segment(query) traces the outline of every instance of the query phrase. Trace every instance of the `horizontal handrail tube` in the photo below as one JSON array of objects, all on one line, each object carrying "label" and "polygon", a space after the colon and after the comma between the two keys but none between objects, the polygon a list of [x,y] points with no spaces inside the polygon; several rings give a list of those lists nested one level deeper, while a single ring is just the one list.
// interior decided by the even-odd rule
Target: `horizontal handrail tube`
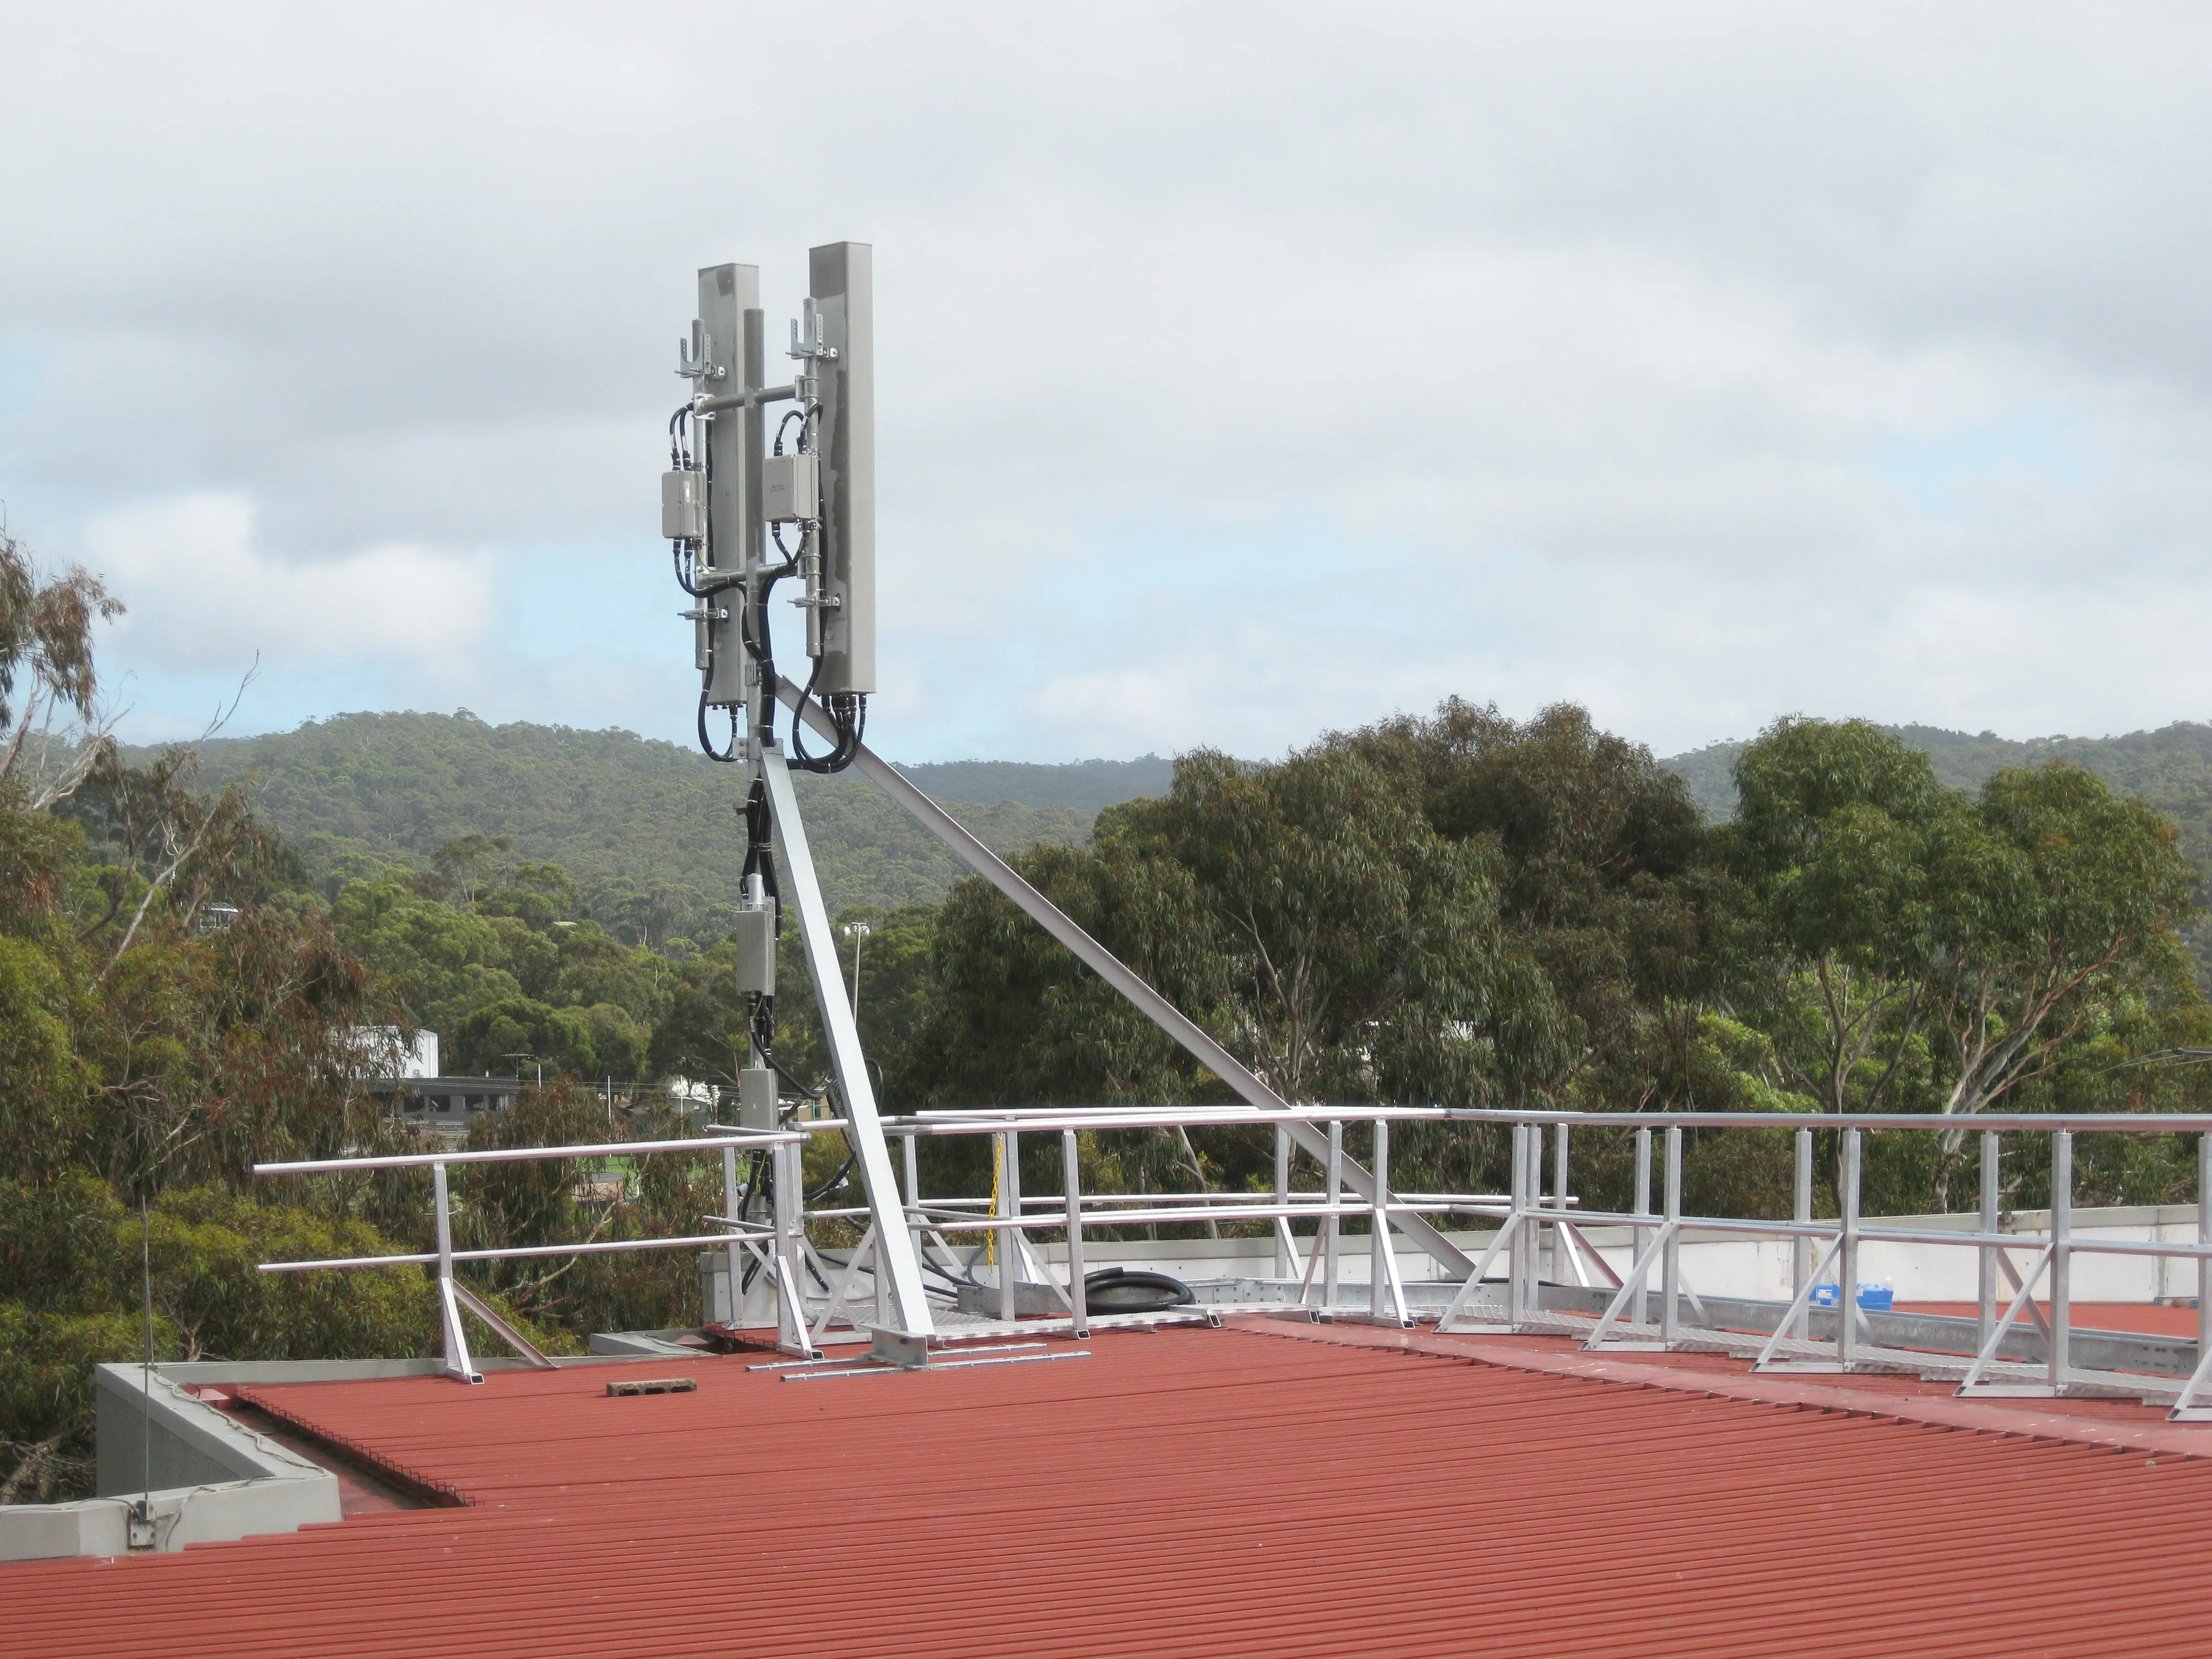
[{"label": "horizontal handrail tube", "polygon": [[1249,1127],[1291,1122],[1315,1125],[1336,1121],[1443,1121],[1452,1115],[1449,1108],[1423,1107],[1364,1107],[1303,1109],[1288,1113],[1256,1108],[1208,1107],[1143,1112],[1110,1109],[1059,1109],[1036,1113],[933,1114],[884,1120],[886,1133],[929,1137],[996,1133],[1011,1130],[1021,1133],[1171,1127]]},{"label": "horizontal handrail tube", "polygon": [[[507,1260],[568,1255],[604,1254],[623,1250],[715,1247],[744,1241],[746,1236],[725,1233],[664,1239],[605,1241],[564,1244],[453,1251],[451,1259],[456,1262]],[[258,1264],[262,1273],[297,1272],[321,1269],[434,1264],[439,1260],[434,1252],[374,1257],[319,1260]]]},{"label": "horizontal handrail tube", "polygon": [[[1208,1222],[1271,1219],[1286,1214],[1279,1206],[1253,1206],[1234,1210],[1190,1210],[1113,1211],[1083,1216],[1085,1224],[1115,1226],[1135,1224],[1202,1224]],[[1058,1231],[1065,1225],[1065,1210],[1052,1214],[1024,1217],[988,1217],[930,1221],[927,1224],[935,1231]],[[1303,1207],[1295,1212],[1297,1217],[1371,1218],[1375,1212],[1373,1206],[1362,1201],[1323,1208]],[[1393,1216],[1411,1212],[1419,1207],[1393,1202],[1389,1209]]]},{"label": "horizontal handrail tube", "polygon": [[[1250,1203],[1255,1195],[1246,1192],[1165,1193],[1124,1194],[1085,1193],[1085,1204],[1175,1203],[1215,1204]],[[1491,1207],[1508,1211],[1511,1200],[1507,1194],[1457,1194],[1394,1192],[1393,1207],[1418,1204],[1458,1211]],[[960,1210],[989,1206],[989,1198],[926,1197],[908,1208]],[[1024,1207],[1050,1208],[1056,1213],[1065,1209],[1065,1198],[1057,1193],[1041,1195],[1025,1194],[1020,1200]],[[1297,1189],[1284,1196],[1283,1201],[1309,1209],[1327,1200],[1325,1193]],[[1569,1197],[1569,1209],[1578,1215],[1579,1200]],[[810,1216],[832,1212],[809,1211]]]},{"label": "horizontal handrail tube", "polygon": [[712,1123],[701,1125],[705,1133],[733,1137],[750,1137],[757,1139],[769,1133],[811,1134],[835,1129],[842,1130],[849,1127],[849,1120],[843,1118],[793,1120],[791,1127],[785,1131],[771,1132],[748,1129],[737,1126]]},{"label": "horizontal handrail tube", "polygon": [[[696,1138],[684,1139],[550,1147],[525,1147],[441,1152],[381,1155],[362,1158],[310,1160],[255,1164],[252,1173],[260,1176],[501,1162],[569,1159],[577,1158],[684,1152],[703,1156],[721,1152],[730,1141]],[[790,1131],[741,1132],[748,1137],[741,1145],[769,1146],[802,1141],[805,1136]]]},{"label": "horizontal handrail tube", "polygon": [[1252,1108],[1212,1107],[1139,1111],[1114,1108],[1060,1108],[1033,1113],[1005,1111],[939,1112],[885,1119],[887,1132],[928,1135],[1173,1126],[1197,1127],[1415,1120],[1574,1126],[1585,1127],[1845,1128],[1879,1131],[1932,1132],[2212,1133],[2212,1114],[1982,1114],[1978,1115],[1705,1112],[1644,1113],[1412,1106],[1305,1106],[1289,1112]]},{"label": "horizontal handrail tube", "polygon": [[[2068,1249],[2075,1254],[2137,1255],[2201,1260],[2212,1259],[2212,1243],[2172,1243],[2146,1241],[2084,1240],[2076,1236],[2069,1237]],[[2049,1243],[2049,1236],[2041,1236],[2041,1243]]]},{"label": "horizontal handrail tube", "polygon": [[2212,1114],[2017,1114],[1995,1115],[1670,1112],[1644,1113],[1446,1108],[1443,1114],[1454,1121],[1622,1127],[1849,1128],[1920,1132],[2077,1133],[2212,1133]]},{"label": "horizontal handrail tube", "polygon": [[[2033,1232],[1988,1233],[1977,1231],[1898,1228],[1862,1223],[1855,1231],[1859,1243],[1898,1243],[1960,1247],[2026,1249],[2046,1248],[2052,1241],[2050,1235]],[[1832,1239],[1841,1229],[1833,1218],[1809,1223],[1685,1215],[1678,1220],[1682,1232],[1721,1232],[1765,1237]],[[2188,1259],[2212,1258],[2212,1243],[2148,1241],[2085,1239],[2076,1236],[2069,1238],[2069,1249],[2095,1254],[2159,1255]],[[1576,1224],[1585,1227],[1616,1225],[1650,1230],[1665,1224],[1662,1217],[1610,1212],[1576,1213]],[[1529,1211],[1532,1218],[1545,1219],[1546,1212]]]}]

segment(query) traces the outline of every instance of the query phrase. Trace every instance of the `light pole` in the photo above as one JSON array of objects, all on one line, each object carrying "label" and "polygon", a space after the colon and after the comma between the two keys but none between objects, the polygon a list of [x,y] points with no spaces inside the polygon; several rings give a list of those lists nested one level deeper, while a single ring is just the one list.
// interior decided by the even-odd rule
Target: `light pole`
[{"label": "light pole", "polygon": [[852,923],[841,926],[840,933],[854,939],[854,955],[851,996],[854,1020],[857,1024],[860,1005],[859,994],[860,989],[861,942],[872,933],[872,928],[866,923]]}]

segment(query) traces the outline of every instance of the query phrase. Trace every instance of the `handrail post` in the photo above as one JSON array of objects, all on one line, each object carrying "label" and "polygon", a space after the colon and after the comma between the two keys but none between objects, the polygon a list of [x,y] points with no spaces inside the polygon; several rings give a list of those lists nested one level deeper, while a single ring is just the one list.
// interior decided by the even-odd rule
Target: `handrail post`
[{"label": "handrail post", "polygon": [[482,1383],[483,1378],[474,1367],[462,1325],[454,1281],[447,1166],[441,1162],[432,1164],[437,1258],[436,1271],[444,1353],[444,1375],[468,1383]]},{"label": "handrail post", "polygon": [[920,1206],[917,1135],[908,1131],[901,1137],[902,1144],[905,1198],[909,1220],[909,1235],[917,1261],[921,1260],[922,1246],[922,1218]]},{"label": "handrail post", "polygon": [[[998,1262],[1000,1318],[1010,1323],[1018,1317],[1017,1285],[1021,1250],[1018,1229],[1008,1228],[999,1231]],[[997,1137],[1000,1167],[999,1219],[1018,1219],[1022,1212],[1018,1132],[1002,1131]]]},{"label": "handrail post", "polygon": [[[1565,1218],[1567,1207],[1569,1153],[1569,1125],[1561,1121],[1553,1127],[1553,1206],[1561,1218],[1552,1226],[1552,1261],[1553,1279],[1564,1282],[1569,1276],[1571,1259]],[[1580,1281],[1578,1270],[1574,1275]]]},{"label": "handrail post", "polygon": [[801,1288],[805,1272],[804,1245],[805,1237],[803,1143],[776,1144],[771,1150],[775,1255],[777,1268],[779,1346],[808,1358],[813,1354]]},{"label": "handrail post", "polygon": [[1516,1122],[1511,1127],[1510,1165],[1508,1224],[1513,1227],[1507,1254],[1507,1325],[1517,1328],[1523,1321],[1528,1283],[1528,1261],[1532,1224],[1525,1222],[1528,1126]]},{"label": "handrail post", "polygon": [[1334,1212],[1340,1202],[1343,1188],[1343,1122],[1334,1119],[1328,1125],[1328,1152],[1326,1171],[1327,1205],[1331,1212],[1324,1218],[1324,1273],[1323,1306],[1333,1310],[1337,1304],[1340,1270],[1340,1218]]},{"label": "handrail post", "polygon": [[[739,1230],[732,1225],[730,1243],[726,1249],[726,1306],[725,1312],[727,1322],[733,1326],[740,1323],[743,1251],[737,1241]],[[734,1221],[738,1216],[739,1196],[737,1172],[737,1146],[729,1143],[722,1147],[724,1198],[724,1215]]]},{"label": "handrail post", "polygon": [[1076,1130],[1062,1130],[1066,1259],[1073,1336],[1081,1340],[1089,1337],[1084,1239],[1079,1178],[1079,1147]]},{"label": "handrail post", "polygon": [[1370,1206],[1370,1316],[1379,1320],[1383,1315],[1387,1283],[1385,1254],[1389,1249],[1385,1207],[1388,1188],[1388,1123],[1379,1117],[1372,1121],[1373,1139],[1370,1166],[1374,1176],[1374,1192]]},{"label": "handrail post", "polygon": [[1528,1217],[1521,1231],[1528,1244],[1523,1258],[1526,1281],[1523,1295],[1523,1308],[1530,1316],[1542,1312],[1541,1290],[1543,1277],[1541,1216],[1543,1212],[1543,1132],[1540,1125],[1531,1123],[1525,1129],[1523,1200]]},{"label": "handrail post", "polygon": [[[1274,1130],[1274,1201],[1279,1207],[1287,1208],[1289,1200],[1291,1156],[1291,1139],[1287,1128],[1279,1124]],[[1279,1217],[1273,1230],[1275,1239],[1275,1278],[1278,1282],[1289,1280],[1297,1272],[1296,1263],[1291,1260],[1287,1243],[1288,1217]]]},{"label": "handrail post", "polygon": [[1843,1190],[1839,1196],[1840,1243],[1838,1254],[1838,1364],[1847,1369],[1855,1362],[1856,1348],[1858,1246],[1862,1144],[1862,1131],[1852,1128],[1843,1131]]},{"label": "handrail post", "polygon": [[[2212,1133],[2200,1134],[2197,1163],[2198,1202],[2198,1243],[2212,1247]],[[2198,1358],[2200,1364],[2206,1355],[2212,1354],[2212,1256],[2199,1256],[2197,1262]]]},{"label": "handrail post", "polygon": [[[1802,1227],[1811,1224],[1813,1207],[1814,1138],[1812,1130],[1800,1127],[1794,1134],[1795,1176],[1794,1220]],[[1791,1290],[1794,1302],[1802,1304],[1811,1267],[1811,1237],[1801,1232],[1791,1240]],[[1800,1304],[1789,1334],[1802,1341],[1809,1335],[1810,1308]]]},{"label": "handrail post", "polygon": [[1388,1317],[1403,1326],[1407,1321],[1407,1312],[1391,1232],[1389,1175],[1389,1123],[1384,1118],[1374,1119],[1373,1165],[1374,1184],[1370,1225],[1370,1316],[1377,1321]]},{"label": "handrail post", "polygon": [[[2000,1224],[2001,1163],[2000,1135],[1996,1132],[1984,1132],[1980,1137],[1980,1164],[1979,1230],[1986,1236],[1996,1234]],[[1999,1267],[1996,1248],[1984,1244],[1978,1251],[1977,1352],[1986,1347],[1995,1323]]]},{"label": "handrail post", "polygon": [[[1635,1130],[1634,1214],[1645,1218],[1651,1215],[1652,1131],[1646,1127]],[[1648,1274],[1637,1279],[1632,1295],[1632,1320],[1638,1326],[1648,1323]],[[1646,1242],[1643,1229],[1632,1229],[1632,1247],[1630,1255],[1632,1264],[1642,1255]]]},{"label": "handrail post", "polygon": [[1668,1230],[1662,1261],[1662,1275],[1661,1322],[1661,1340],[1671,1346],[1679,1336],[1680,1291],[1680,1229],[1681,1188],[1682,1133],[1680,1126],[1669,1126],[1666,1131],[1663,1188],[1663,1218]]},{"label": "handrail post", "polygon": [[879,1221],[872,1229],[872,1239],[864,1235],[863,1242],[869,1249],[869,1266],[873,1291],[873,1318],[878,1328],[895,1328],[892,1310],[892,1284],[886,1252],[881,1242],[882,1224]]},{"label": "handrail post", "polygon": [[2052,1136],[2051,1247],[2049,1380],[2053,1393],[2063,1394],[2068,1383],[2070,1358],[2070,1245],[2073,1175],[2071,1131],[2057,1130]]}]

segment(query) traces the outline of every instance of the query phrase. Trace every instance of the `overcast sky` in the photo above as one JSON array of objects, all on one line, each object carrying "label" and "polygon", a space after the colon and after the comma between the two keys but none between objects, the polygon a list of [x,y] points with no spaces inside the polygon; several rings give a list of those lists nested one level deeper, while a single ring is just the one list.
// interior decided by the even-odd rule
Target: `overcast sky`
[{"label": "overcast sky", "polygon": [[0,486],[11,529],[51,562],[85,562],[129,604],[104,655],[130,737],[191,735],[258,657],[234,732],[366,708],[429,708],[687,738],[697,687],[656,510],[675,356],[702,264],[758,263],[773,342],[803,289],[808,245],[850,237],[877,249],[883,662],[870,738],[894,757],[1060,759],[1216,745],[1255,757],[1454,693],[1522,715],[1567,698],[1664,755],[1801,711],[2028,734],[2100,733],[2211,716],[2212,12],[2196,6],[1391,5],[58,6],[0,0]]}]

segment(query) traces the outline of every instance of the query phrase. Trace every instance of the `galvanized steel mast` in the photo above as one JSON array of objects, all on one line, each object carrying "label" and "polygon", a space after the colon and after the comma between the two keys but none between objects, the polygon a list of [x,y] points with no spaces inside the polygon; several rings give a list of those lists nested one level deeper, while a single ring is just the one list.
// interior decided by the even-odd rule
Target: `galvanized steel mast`
[{"label": "galvanized steel mast", "polygon": [[[738,927],[737,989],[753,1008],[747,1066],[738,1078],[738,1126],[757,1132],[779,1127],[782,1114],[773,1036],[775,960],[781,902],[793,903],[848,1136],[872,1220],[854,1260],[870,1259],[897,1329],[927,1339],[933,1324],[789,769],[841,770],[857,748],[866,696],[875,690],[874,524],[872,249],[849,241],[811,249],[809,294],[791,329],[792,381],[768,386],[757,266],[725,264],[699,272],[699,314],[678,364],[695,392],[672,422],[672,469],[664,479],[664,532],[676,544],[678,574],[693,596],[701,745],[714,758],[745,767],[749,858]],[[804,617],[807,701],[834,728],[827,756],[807,755],[794,724],[789,756],[775,732],[777,698],[769,597],[786,580]],[[793,1265],[778,1276],[781,1334],[786,1346],[811,1350]],[[795,1203],[803,1175],[796,1145],[777,1147],[770,1160],[779,1200]],[[732,726],[726,749],[708,737],[708,712],[726,710]],[[739,1256],[733,1244],[730,1261],[734,1300]],[[767,412],[784,407],[769,442]]]}]

